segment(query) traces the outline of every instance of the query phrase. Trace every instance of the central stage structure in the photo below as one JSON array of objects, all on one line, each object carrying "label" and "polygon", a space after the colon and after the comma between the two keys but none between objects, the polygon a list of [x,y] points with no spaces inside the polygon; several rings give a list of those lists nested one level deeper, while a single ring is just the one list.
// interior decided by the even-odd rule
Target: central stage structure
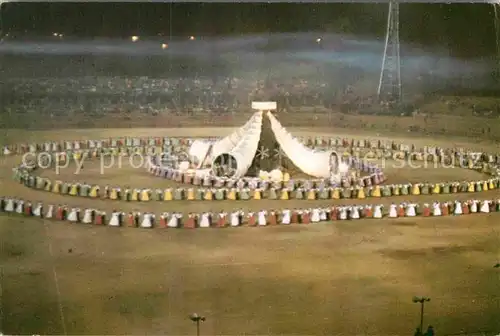
[{"label": "central stage structure", "polygon": [[215,141],[201,140],[195,140],[189,150],[190,163],[198,171],[210,172],[213,176],[238,179],[248,176],[258,176],[267,175],[272,179],[280,179],[284,170],[294,170],[316,178],[329,179],[338,179],[343,174],[347,173],[348,165],[341,162],[341,157],[333,150],[315,150],[306,146],[287,131],[281,124],[273,113],[277,107],[276,102],[252,102],[252,108],[256,111],[245,125],[223,138]]}]

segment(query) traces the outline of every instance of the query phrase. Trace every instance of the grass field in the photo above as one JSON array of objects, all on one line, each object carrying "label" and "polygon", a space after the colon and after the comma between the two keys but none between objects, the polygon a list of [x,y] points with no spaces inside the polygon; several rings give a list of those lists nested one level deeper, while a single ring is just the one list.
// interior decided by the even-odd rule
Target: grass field
[{"label": "grass field", "polygon": [[[195,327],[187,316],[195,311],[206,316],[200,333],[207,335],[259,334],[390,335],[409,335],[419,323],[419,307],[410,301],[415,294],[432,298],[426,309],[425,324],[433,324],[438,335],[491,333],[500,331],[500,272],[492,267],[500,256],[500,222],[497,214],[454,217],[350,221],[302,226],[200,230],[141,230],[83,226],[0,215],[1,310],[0,330],[8,334],[157,334],[181,335],[195,334]],[[168,134],[198,136],[224,134],[228,129],[193,129],[63,130],[48,132],[4,132],[4,141],[57,139]],[[0,162],[0,189],[5,193],[43,202],[94,207],[109,210],[115,207],[130,209],[127,203],[64,197],[27,189],[10,181],[11,168],[20,158],[2,158]],[[313,206],[321,202],[296,201],[281,201],[196,203],[181,202],[138,204],[133,208],[159,211],[196,211],[239,208],[251,209]],[[101,175],[97,174],[97,163],[89,163],[79,177],[66,170],[60,176],[70,180],[137,186],[148,183],[164,187],[166,182],[127,167]],[[479,173],[456,169],[440,169],[416,170],[387,168],[389,182],[425,179],[430,182],[452,179],[473,179],[482,177]],[[496,144],[448,138],[409,138],[383,133],[394,140],[451,147],[458,145],[494,151]],[[476,195],[459,195],[463,198],[500,198],[500,192],[493,191]],[[368,133],[329,129],[332,134],[360,136]],[[457,195],[445,196],[428,196],[427,200],[448,200]],[[292,133],[316,134],[320,131],[299,129]],[[53,171],[43,171],[45,175],[54,177]]]}]

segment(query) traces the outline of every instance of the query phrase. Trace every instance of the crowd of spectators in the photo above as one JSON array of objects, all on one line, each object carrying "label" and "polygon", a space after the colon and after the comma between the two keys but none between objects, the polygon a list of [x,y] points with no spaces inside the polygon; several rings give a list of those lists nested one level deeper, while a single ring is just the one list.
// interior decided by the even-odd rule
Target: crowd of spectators
[{"label": "crowd of spectators", "polygon": [[[281,109],[290,111],[304,107],[331,108],[339,102],[328,83],[310,82],[304,79],[294,79],[287,82],[277,82],[270,80],[249,80],[233,77],[201,77],[163,78],[137,77],[88,77],[42,78],[20,78],[6,79],[3,84],[2,101],[3,109],[8,112],[25,113],[48,113],[58,115],[64,115],[71,111],[93,114],[116,112],[130,113],[139,112],[156,114],[187,113],[191,111],[202,110],[208,113],[233,113],[242,109],[249,109],[251,100],[276,100]],[[343,95],[348,97],[350,88],[346,87]]]}]

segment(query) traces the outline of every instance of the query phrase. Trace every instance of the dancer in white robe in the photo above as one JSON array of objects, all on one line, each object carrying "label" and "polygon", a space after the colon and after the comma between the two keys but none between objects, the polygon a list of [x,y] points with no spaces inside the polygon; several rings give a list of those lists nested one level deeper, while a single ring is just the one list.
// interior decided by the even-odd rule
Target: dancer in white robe
[{"label": "dancer in white robe", "polygon": [[463,214],[463,210],[462,203],[459,201],[455,201],[454,211],[454,215],[461,215]]},{"label": "dancer in white robe", "polygon": [[173,213],[169,220],[167,224],[167,227],[172,228],[177,228],[179,225],[179,220],[180,218],[178,213]]},{"label": "dancer in white robe", "polygon": [[23,200],[19,200],[16,205],[16,207],[15,212],[19,214],[22,214],[24,211],[24,202]]},{"label": "dancer in white robe", "polygon": [[201,217],[199,223],[199,227],[202,228],[209,228],[211,225],[211,213],[205,212],[201,214]]},{"label": "dancer in white robe", "polygon": [[230,215],[230,224],[233,228],[234,227],[240,226],[241,222],[241,219],[242,211],[233,211]]},{"label": "dancer in white robe", "polygon": [[281,224],[287,225],[291,223],[291,210],[287,209],[283,209],[282,211]]},{"label": "dancer in white robe", "polygon": [[389,210],[388,217],[391,218],[397,218],[398,216],[398,212],[397,207],[399,207],[395,204],[391,204]]},{"label": "dancer in white robe", "polygon": [[407,217],[414,217],[416,216],[416,212],[417,204],[411,203],[407,205],[406,212],[405,212]]},{"label": "dancer in white robe", "polygon": [[320,222],[320,212],[318,208],[314,208],[312,209],[311,222],[314,223]]},{"label": "dancer in white robe", "polygon": [[377,218],[378,219],[383,218],[383,205],[375,205],[374,207],[373,218]]},{"label": "dancer in white robe", "polygon": [[341,207],[338,209],[339,213],[339,220],[347,220],[348,218],[348,208],[346,207]]},{"label": "dancer in white robe", "polygon": [[[121,226],[121,212],[115,211],[113,213],[112,211],[111,217],[108,224],[110,226],[117,227]],[[90,221],[92,217],[90,214]]]},{"label": "dancer in white robe", "polygon": [[52,219],[54,216],[54,205],[49,205],[48,208],[47,212],[45,216],[45,218],[50,219]]},{"label": "dancer in white robe", "polygon": [[320,221],[322,222],[326,222],[328,219],[328,215],[326,214],[330,211],[328,210],[330,209],[323,208],[319,209],[320,213]]},{"label": "dancer in white robe", "polygon": [[267,224],[267,220],[266,215],[267,217],[267,212],[266,210],[262,210],[258,212],[258,225],[261,226],[266,226]]},{"label": "dancer in white robe", "polygon": [[14,212],[15,208],[15,204],[14,199],[10,198],[9,198],[5,200],[5,211],[8,212]]},{"label": "dancer in white robe", "polygon": [[480,211],[482,213],[489,213],[490,211],[490,202],[492,201],[487,200],[483,200],[481,204]]},{"label": "dancer in white robe", "polygon": [[432,206],[432,212],[433,216],[442,216],[442,212],[441,205],[439,202],[434,202]]},{"label": "dancer in white robe", "polygon": [[143,216],[143,218],[140,225],[141,228],[152,228],[153,226],[153,214],[149,213],[145,213]]},{"label": "dancer in white robe", "polygon": [[41,203],[37,203],[37,204],[33,210],[33,215],[37,217],[43,217],[43,204]]},{"label": "dancer in white robe", "polygon": [[[93,214],[94,210],[92,209],[86,209],[85,208],[84,213],[82,220],[82,223],[87,224],[92,224],[93,222]],[[112,219],[115,214],[116,213],[115,211],[112,215]]]},{"label": "dancer in white robe", "polygon": [[67,220],[70,222],[74,223],[78,222],[78,217],[79,209],[75,208],[72,208],[68,215]]},{"label": "dancer in white robe", "polygon": [[471,200],[470,212],[473,213],[477,213],[478,211],[478,201],[476,200]]},{"label": "dancer in white robe", "polygon": [[349,208],[350,212],[350,219],[360,219],[360,210],[358,206],[353,206]]}]

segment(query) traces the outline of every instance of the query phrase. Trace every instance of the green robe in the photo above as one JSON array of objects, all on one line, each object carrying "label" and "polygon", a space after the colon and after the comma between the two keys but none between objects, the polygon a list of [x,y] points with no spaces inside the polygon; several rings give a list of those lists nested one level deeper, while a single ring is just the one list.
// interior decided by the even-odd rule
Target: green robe
[{"label": "green robe", "polygon": [[304,199],[304,194],[302,189],[299,189],[295,190],[294,198],[297,199],[301,200]]},{"label": "green robe", "polygon": [[225,190],[223,189],[216,189],[215,192],[215,199],[221,201],[225,199]]},{"label": "green robe", "polygon": [[238,191],[238,193],[237,198],[243,200],[249,200],[250,198],[250,197],[249,193],[247,189],[242,189]]},{"label": "green robe", "polygon": [[391,187],[386,185],[384,186],[382,186],[382,196],[385,197],[391,197],[392,195]]},{"label": "green robe", "polygon": [[408,184],[403,184],[401,188],[401,194],[405,196],[408,195],[409,195],[410,191],[409,188],[410,190],[410,185]]},{"label": "green robe", "polygon": [[176,189],[174,190],[174,194],[173,196],[174,200],[184,200],[184,189]]},{"label": "green robe", "polygon": [[274,200],[278,198],[276,191],[276,189],[272,188],[270,190],[269,188],[268,194],[268,198]]}]

